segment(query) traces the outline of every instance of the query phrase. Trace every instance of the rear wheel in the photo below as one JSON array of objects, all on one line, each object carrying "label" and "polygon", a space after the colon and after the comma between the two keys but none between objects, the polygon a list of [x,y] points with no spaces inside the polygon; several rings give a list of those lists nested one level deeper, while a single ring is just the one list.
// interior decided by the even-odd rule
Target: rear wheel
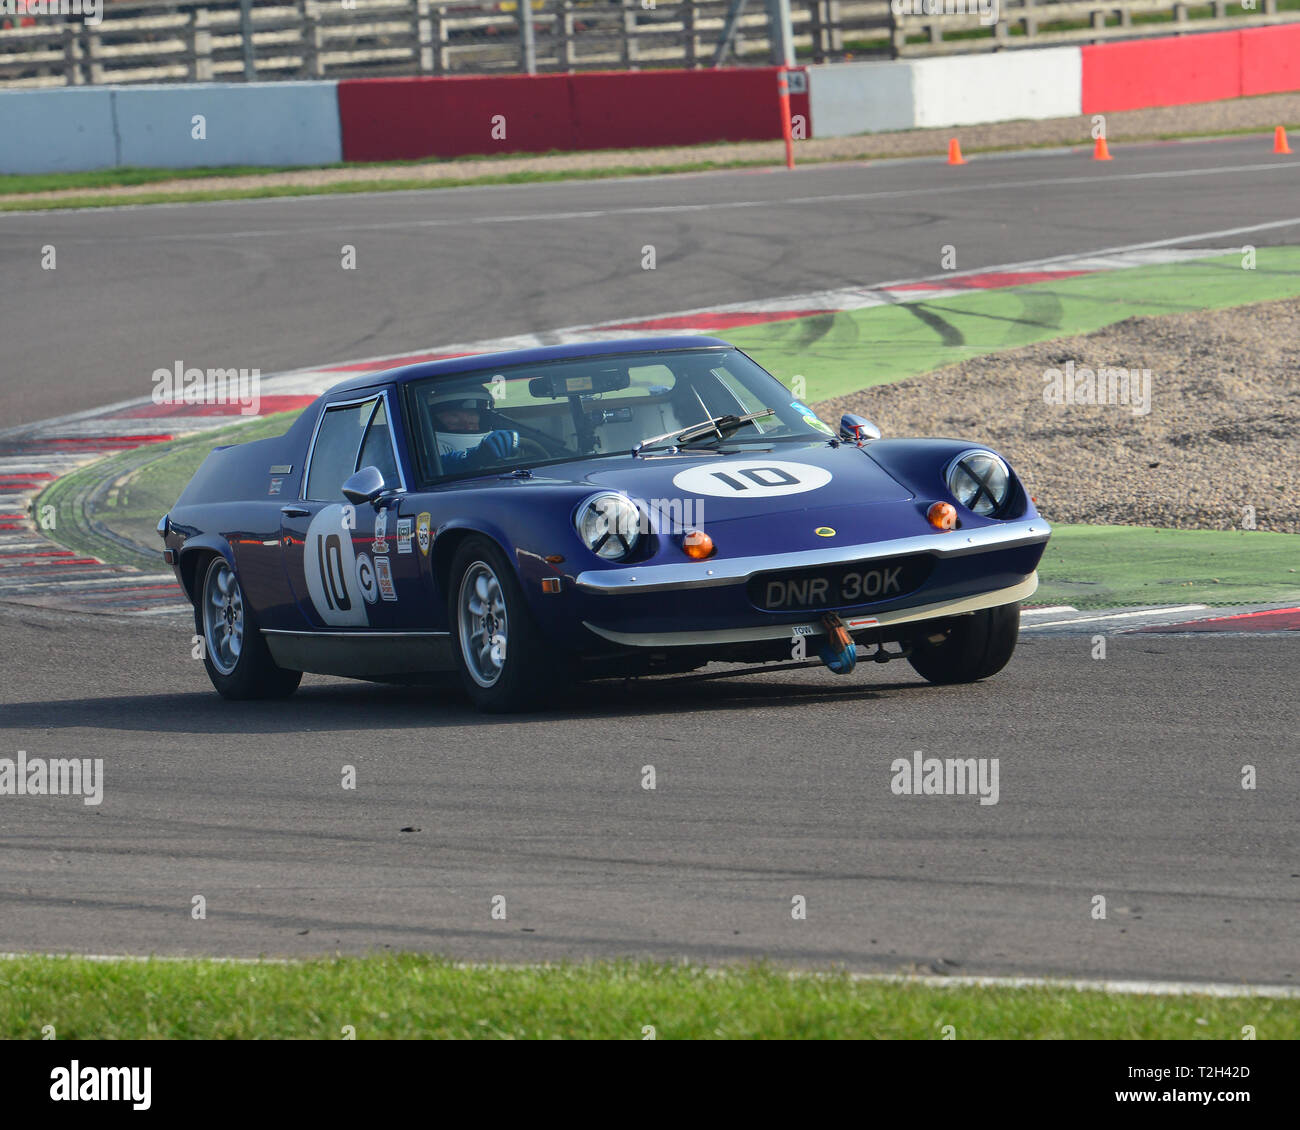
[{"label": "rear wheel", "polygon": [[945,639],[938,643],[930,643],[925,637],[916,642],[908,659],[912,667],[932,684],[950,684],[971,682],[991,676],[1001,670],[1012,657],[1018,638],[1020,605],[1013,603],[983,610],[948,621]]},{"label": "rear wheel", "polygon": [[248,606],[236,573],[222,556],[214,556],[202,573],[195,610],[196,631],[203,637],[205,667],[216,690],[225,698],[237,700],[287,697],[298,687],[303,672],[286,670],[276,665]]},{"label": "rear wheel", "polygon": [[488,537],[470,536],[458,547],[450,569],[449,618],[462,686],[476,707],[486,712],[503,713],[536,709],[545,704],[559,684],[567,667],[545,648],[543,636],[527,607],[521,587],[503,552]]}]

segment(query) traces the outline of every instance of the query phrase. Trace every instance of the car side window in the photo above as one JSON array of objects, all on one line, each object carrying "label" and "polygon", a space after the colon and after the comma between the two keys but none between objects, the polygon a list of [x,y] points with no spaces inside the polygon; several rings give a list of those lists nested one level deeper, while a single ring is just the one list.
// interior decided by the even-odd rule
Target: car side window
[{"label": "car side window", "polygon": [[400,481],[392,439],[392,433],[387,416],[385,404],[381,399],[366,431],[365,437],[357,463],[357,468],[373,466],[380,470],[384,477],[385,484],[390,487],[397,487]]},{"label": "car side window", "polygon": [[342,496],[342,485],[354,472],[365,428],[376,408],[377,400],[373,398],[364,402],[327,408],[318,429],[311,455],[305,498],[315,501],[338,501]]}]

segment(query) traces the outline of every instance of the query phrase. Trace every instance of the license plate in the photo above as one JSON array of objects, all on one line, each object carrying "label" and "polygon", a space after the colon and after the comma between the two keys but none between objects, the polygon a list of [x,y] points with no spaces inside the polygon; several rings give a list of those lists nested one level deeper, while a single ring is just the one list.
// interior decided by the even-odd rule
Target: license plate
[{"label": "license plate", "polygon": [[933,565],[933,559],[926,555],[875,561],[756,574],[748,583],[748,596],[755,606],[767,611],[809,610],[853,606],[885,601],[907,595],[924,583]]}]

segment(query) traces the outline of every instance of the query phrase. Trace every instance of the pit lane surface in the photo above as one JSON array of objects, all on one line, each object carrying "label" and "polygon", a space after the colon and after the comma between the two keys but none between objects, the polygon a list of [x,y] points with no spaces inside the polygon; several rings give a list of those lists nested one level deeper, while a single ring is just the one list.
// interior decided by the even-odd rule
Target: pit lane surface
[{"label": "pit lane surface", "polygon": [[[1180,246],[1291,243],[1300,231],[1300,157],[1274,156],[1265,136],[1224,141],[1116,146],[1114,162],[1096,163],[1083,151],[978,158],[956,169],[937,159],[657,178],[0,215],[0,266],[11,299],[0,304],[0,428],[150,394],[154,370],[176,364],[280,371],[457,342],[817,290],[939,275],[943,246],[953,245],[962,271],[1211,232],[1226,233]],[[355,247],[357,270],[340,269],[344,245]],[[56,270],[41,270],[43,246],[56,248]],[[641,269],[646,245],[656,248],[656,270]]]},{"label": "pit lane surface", "polygon": [[[286,704],[226,704],[211,692],[184,625],[9,609],[0,610],[1,756],[103,758],[104,802],[91,808],[75,797],[0,797],[0,950],[293,956],[413,948],[484,960],[635,955],[717,961],[756,958],[884,972],[1019,973],[1294,984],[1300,887],[1295,816],[1300,794],[1293,753],[1300,654],[1292,637],[1111,636],[1105,660],[1092,659],[1092,635],[1025,637],[1009,669],[983,685],[946,689],[925,687],[905,664],[863,665],[848,679],[817,669],[704,681],[687,679],[592,685],[544,716],[478,717],[454,693],[313,678]],[[918,750],[927,756],[999,759],[999,802],[982,806],[976,796],[896,796],[891,763]],[[491,918],[492,896],[506,896],[507,920]],[[807,920],[791,918],[793,896],[807,898]],[[190,918],[194,895],[207,899],[206,920]],[[356,766],[357,789],[341,788],[345,765]],[[1241,788],[1245,764],[1255,766],[1258,788]],[[1091,917],[1096,895],[1107,899],[1106,920]],[[644,766],[654,766],[657,789],[643,790]]]}]

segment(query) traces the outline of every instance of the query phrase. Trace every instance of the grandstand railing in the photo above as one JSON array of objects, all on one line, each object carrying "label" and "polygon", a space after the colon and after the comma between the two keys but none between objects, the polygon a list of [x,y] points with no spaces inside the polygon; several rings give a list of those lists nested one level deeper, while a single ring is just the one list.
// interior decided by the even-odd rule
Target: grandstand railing
[{"label": "grandstand railing", "polygon": [[[515,0],[244,0],[117,0],[105,0],[101,23],[90,25],[78,16],[7,17],[0,28],[0,86],[14,88],[112,83],[271,80],[409,75],[512,73],[526,69],[529,24],[536,71],[710,66],[721,56],[729,63],[754,64],[773,62],[766,0],[532,0],[531,22]],[[1164,0],[1008,0],[937,0],[947,14],[925,15],[923,0],[791,0],[794,45],[800,62],[909,57],[1109,41],[1132,37],[1241,28],[1300,20],[1300,0],[1253,0],[1253,9],[1238,0],[1193,4]],[[730,16],[736,28],[723,53],[718,50]]]}]

